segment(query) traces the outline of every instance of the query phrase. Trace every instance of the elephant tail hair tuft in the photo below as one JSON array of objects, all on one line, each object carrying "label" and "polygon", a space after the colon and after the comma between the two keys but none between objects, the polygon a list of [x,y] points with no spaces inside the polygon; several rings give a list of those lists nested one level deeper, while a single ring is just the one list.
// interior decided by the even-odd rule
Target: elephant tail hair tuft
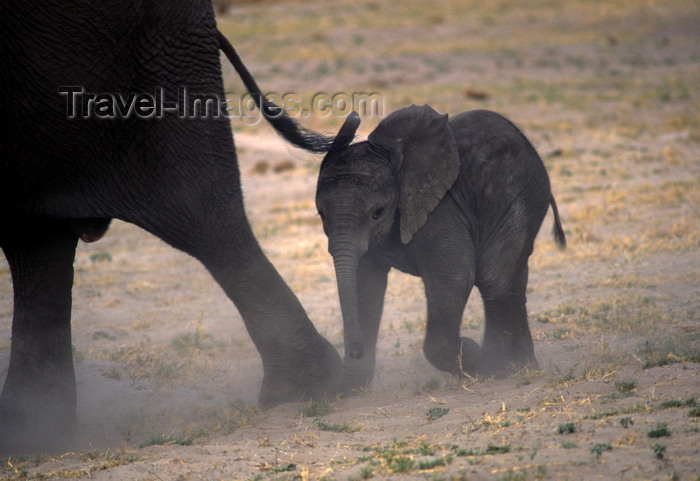
[{"label": "elephant tail hair tuft", "polygon": [[299,126],[297,122],[286,114],[283,109],[268,101],[262,93],[255,80],[246,67],[232,45],[221,32],[217,30],[219,46],[231,63],[241,78],[245,86],[270,124],[288,141],[296,146],[312,152],[321,153],[328,152],[333,144],[335,137],[330,137]]},{"label": "elephant tail hair tuft", "polygon": [[550,204],[552,208],[554,216],[554,223],[552,231],[555,241],[561,250],[566,249],[566,239],[565,235],[560,219],[558,210],[557,205],[553,196],[551,196]]}]

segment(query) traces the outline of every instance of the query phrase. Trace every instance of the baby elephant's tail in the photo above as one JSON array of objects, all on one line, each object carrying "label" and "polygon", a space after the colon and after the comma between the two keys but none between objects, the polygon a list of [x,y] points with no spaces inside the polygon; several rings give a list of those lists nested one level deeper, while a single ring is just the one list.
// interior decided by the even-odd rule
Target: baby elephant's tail
[{"label": "baby elephant's tail", "polygon": [[555,220],[552,231],[556,242],[561,250],[566,249],[566,240],[564,232],[561,223],[559,215],[557,206],[555,200],[553,196],[551,196],[550,204],[552,208]]}]

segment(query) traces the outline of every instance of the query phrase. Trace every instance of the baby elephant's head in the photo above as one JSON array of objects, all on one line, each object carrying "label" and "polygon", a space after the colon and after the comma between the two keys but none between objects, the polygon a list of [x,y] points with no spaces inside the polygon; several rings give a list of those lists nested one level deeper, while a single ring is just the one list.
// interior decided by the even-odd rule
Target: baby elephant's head
[{"label": "baby elephant's head", "polygon": [[324,160],[319,175],[316,198],[317,209],[322,220],[324,231],[329,239],[329,252],[334,256],[351,253],[358,258],[366,252],[371,244],[388,235],[393,225],[398,205],[399,192],[394,168],[389,163],[389,154],[376,149],[368,141],[351,145],[339,151],[329,153]]},{"label": "baby elephant's head", "polygon": [[357,273],[360,258],[374,245],[394,234],[402,243],[408,243],[456,180],[460,168],[456,143],[446,115],[440,115],[428,106],[412,106],[397,111],[381,121],[365,142],[351,144],[360,121],[357,115],[349,116],[339,133],[334,144],[322,163],[317,186],[316,203],[329,243],[328,248],[334,261],[345,328],[346,357],[357,359],[363,357],[363,343],[358,334],[359,310],[357,298]]}]

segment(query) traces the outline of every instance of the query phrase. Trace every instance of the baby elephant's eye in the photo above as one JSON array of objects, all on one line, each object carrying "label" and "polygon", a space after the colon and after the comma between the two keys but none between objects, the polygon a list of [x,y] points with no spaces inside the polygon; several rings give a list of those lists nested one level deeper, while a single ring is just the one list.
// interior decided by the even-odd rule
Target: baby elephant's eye
[{"label": "baby elephant's eye", "polygon": [[380,218],[384,212],[385,211],[384,207],[378,207],[374,212],[372,216],[374,220],[376,220]]}]

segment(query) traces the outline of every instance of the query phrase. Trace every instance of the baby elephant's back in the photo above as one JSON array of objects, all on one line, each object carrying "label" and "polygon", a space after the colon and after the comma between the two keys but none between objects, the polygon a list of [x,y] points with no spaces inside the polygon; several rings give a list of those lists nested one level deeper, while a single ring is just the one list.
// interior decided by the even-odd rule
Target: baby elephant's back
[{"label": "baby elephant's back", "polygon": [[551,198],[549,179],[542,161],[534,148],[521,131],[511,122],[500,114],[485,110],[476,110],[463,113],[450,119],[450,125],[453,130],[457,144],[461,163],[460,175],[455,186],[468,200],[481,222],[489,223],[494,220],[510,217],[509,212],[524,210],[533,228],[538,228],[548,208]]},{"label": "baby elephant's back", "polygon": [[520,166],[540,170],[544,167],[535,149],[521,131],[509,120],[498,113],[487,110],[475,110],[462,113],[450,119],[449,124],[454,133],[460,156],[461,162],[473,164],[473,168],[483,167],[487,164],[494,163],[500,167],[516,168]]}]

